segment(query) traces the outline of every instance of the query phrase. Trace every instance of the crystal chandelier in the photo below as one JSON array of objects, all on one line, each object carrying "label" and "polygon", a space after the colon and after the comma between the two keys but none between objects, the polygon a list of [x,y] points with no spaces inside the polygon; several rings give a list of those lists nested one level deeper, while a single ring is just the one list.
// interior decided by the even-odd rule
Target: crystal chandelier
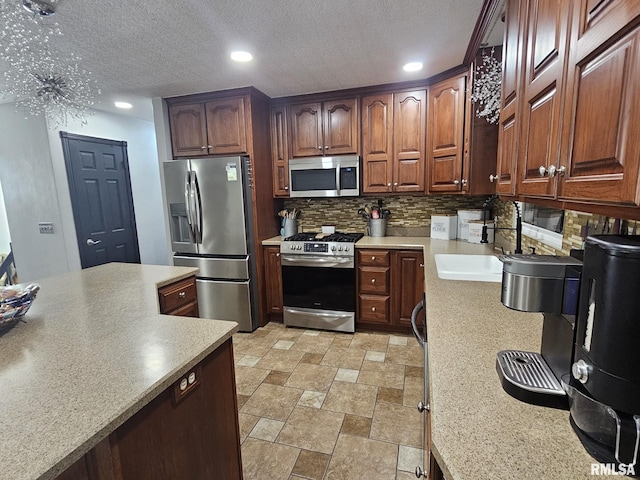
[{"label": "crystal chandelier", "polygon": [[494,49],[492,48],[489,56],[483,48],[481,55],[482,59],[482,63],[477,65],[475,75],[471,99],[476,105],[476,117],[485,118],[488,122],[494,124],[498,122],[500,111],[501,88],[502,76],[502,64],[494,57]]},{"label": "crystal chandelier", "polygon": [[55,47],[55,38],[62,35],[58,25],[50,20],[55,11],[55,2],[39,0],[0,0],[0,47],[6,67],[4,73],[4,84],[0,87],[3,97],[14,100],[17,109],[33,115],[44,115],[52,129],[65,126],[70,119],[76,119],[86,124],[86,116],[93,113],[92,107],[100,91],[90,73],[81,67],[81,59],[70,52],[58,52]]}]

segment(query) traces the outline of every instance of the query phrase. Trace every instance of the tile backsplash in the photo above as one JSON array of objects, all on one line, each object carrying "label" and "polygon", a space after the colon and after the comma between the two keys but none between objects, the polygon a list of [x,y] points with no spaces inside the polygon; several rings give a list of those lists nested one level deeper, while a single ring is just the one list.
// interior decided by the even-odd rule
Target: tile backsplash
[{"label": "tile backsplash", "polygon": [[387,196],[373,197],[293,199],[285,200],[285,208],[290,210],[297,207],[301,212],[298,222],[301,231],[319,231],[322,225],[334,225],[337,231],[350,232],[364,232],[367,224],[366,220],[357,213],[359,209],[367,205],[372,206],[378,204],[378,199],[382,199],[384,208],[389,209],[391,213],[387,221],[387,235],[405,235],[428,236],[430,232],[431,216],[435,213],[454,213],[459,209],[480,209],[487,196],[429,195],[431,196]]}]

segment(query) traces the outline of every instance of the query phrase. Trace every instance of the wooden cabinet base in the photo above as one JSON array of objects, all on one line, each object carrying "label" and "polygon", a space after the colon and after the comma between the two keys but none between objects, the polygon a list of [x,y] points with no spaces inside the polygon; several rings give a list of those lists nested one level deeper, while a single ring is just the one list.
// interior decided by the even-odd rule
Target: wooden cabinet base
[{"label": "wooden cabinet base", "polygon": [[201,362],[154,399],[97,446],[59,476],[56,480],[142,480],[218,478],[231,479],[242,479],[242,474],[232,342],[230,338]]}]

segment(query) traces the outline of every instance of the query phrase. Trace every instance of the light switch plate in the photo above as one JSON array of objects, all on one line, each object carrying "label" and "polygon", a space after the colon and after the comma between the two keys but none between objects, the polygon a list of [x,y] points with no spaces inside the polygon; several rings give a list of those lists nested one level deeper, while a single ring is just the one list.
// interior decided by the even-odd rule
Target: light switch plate
[{"label": "light switch plate", "polygon": [[39,222],[38,224],[39,232],[42,234],[53,234],[54,232],[53,223],[51,222]]}]

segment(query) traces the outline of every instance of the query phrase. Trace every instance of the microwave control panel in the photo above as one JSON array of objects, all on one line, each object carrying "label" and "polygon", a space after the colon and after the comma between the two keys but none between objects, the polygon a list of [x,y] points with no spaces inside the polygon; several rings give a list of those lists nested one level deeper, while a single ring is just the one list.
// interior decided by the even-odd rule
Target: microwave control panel
[{"label": "microwave control panel", "polygon": [[358,187],[357,177],[358,173],[357,168],[353,167],[340,167],[340,188],[344,190],[351,189],[357,189]]}]

